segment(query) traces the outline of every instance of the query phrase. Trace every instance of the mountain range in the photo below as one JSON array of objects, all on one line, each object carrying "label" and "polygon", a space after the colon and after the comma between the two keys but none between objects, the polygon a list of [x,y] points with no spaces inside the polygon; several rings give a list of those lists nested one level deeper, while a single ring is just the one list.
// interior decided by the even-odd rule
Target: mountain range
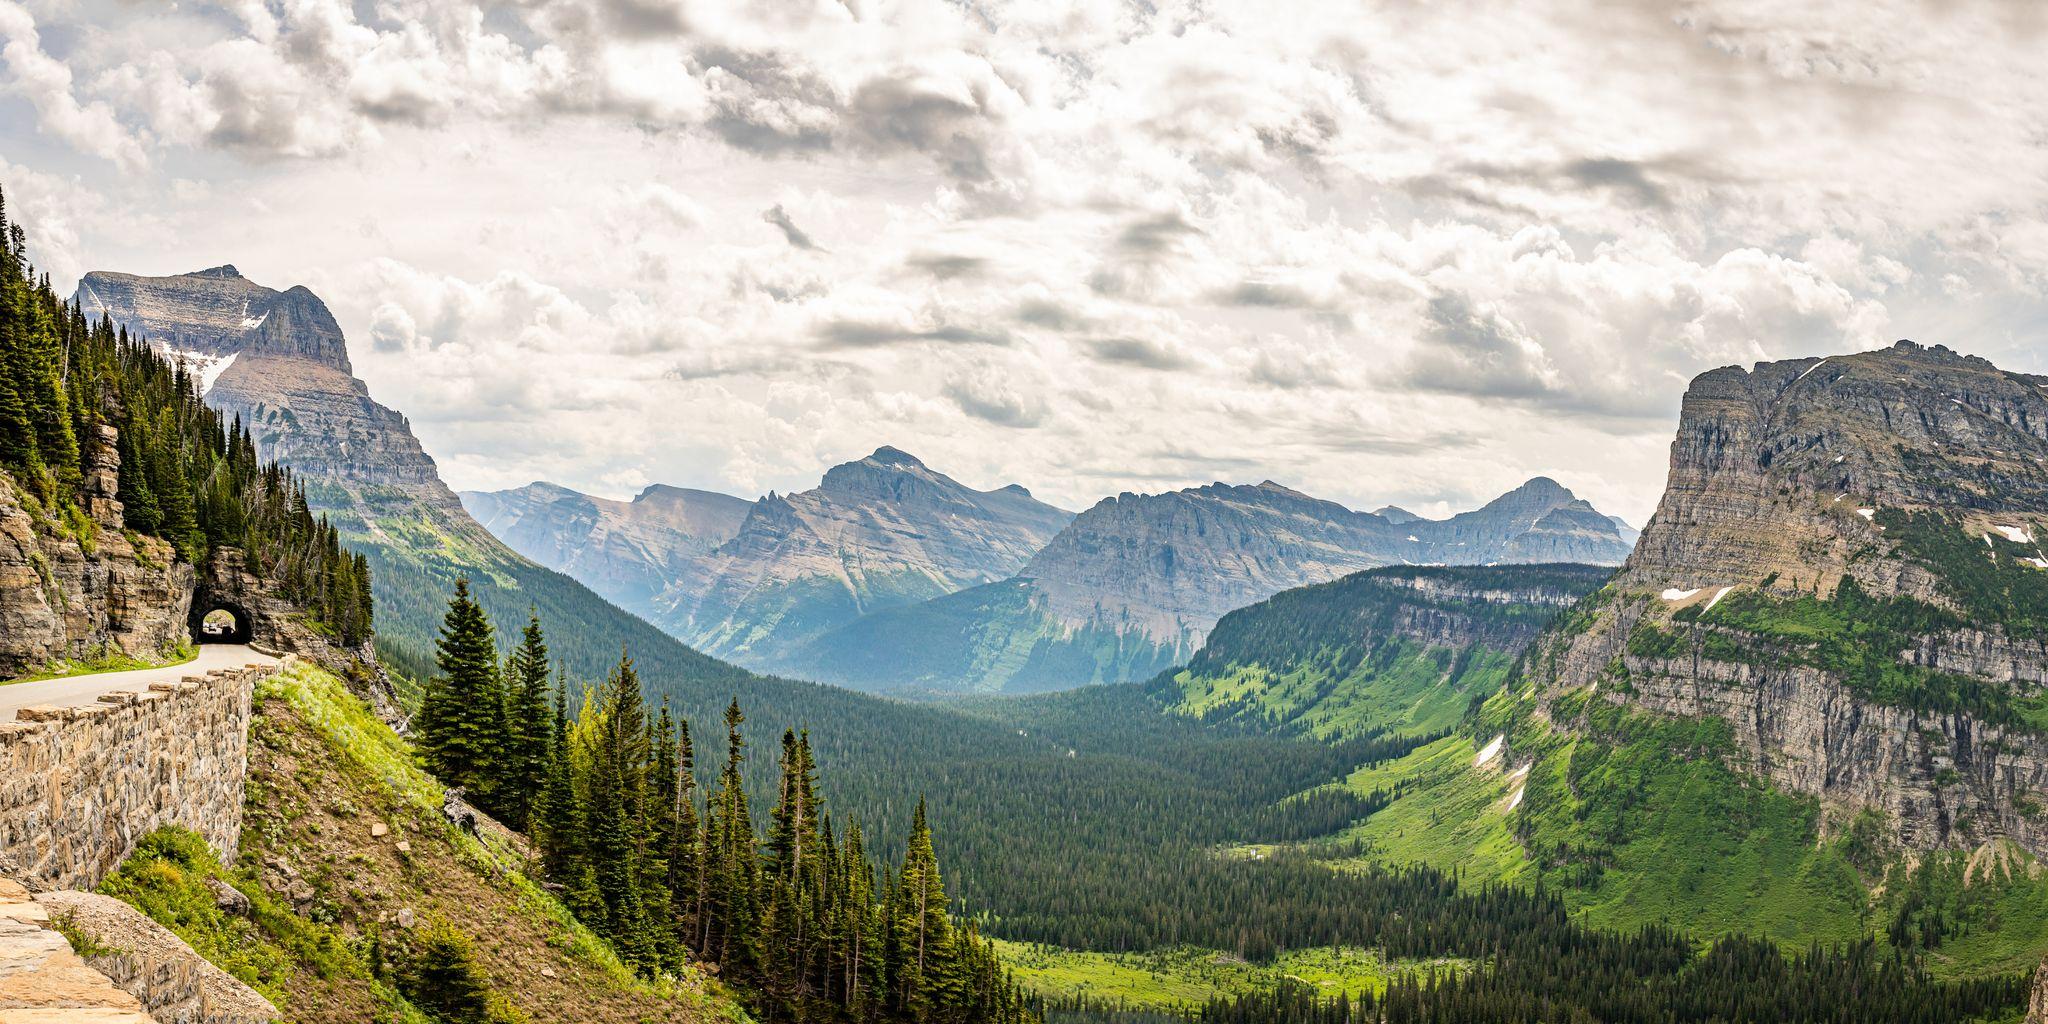
[{"label": "mountain range", "polygon": [[619,522],[646,498],[618,504],[541,482],[510,491],[464,493],[469,509],[523,555],[573,575],[701,649],[755,668],[873,690],[937,692],[1052,689],[1146,677],[1189,656],[1220,615],[1279,591],[1379,565],[1573,561],[1616,565],[1629,551],[1623,527],[1553,481],[1539,476],[1479,509],[1438,521],[1403,512],[1361,513],[1269,481],[1250,487],[1219,483],[1160,494],[1119,494],[1075,516],[1039,502],[1017,485],[976,492],[896,448],[884,447],[868,457],[830,469],[815,490],[757,500],[735,533],[722,538],[704,525],[651,529],[622,544]]}]

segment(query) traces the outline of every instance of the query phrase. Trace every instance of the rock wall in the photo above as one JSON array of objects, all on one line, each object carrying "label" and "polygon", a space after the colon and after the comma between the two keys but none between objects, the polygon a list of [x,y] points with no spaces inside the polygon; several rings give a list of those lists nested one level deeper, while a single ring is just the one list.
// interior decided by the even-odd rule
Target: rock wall
[{"label": "rock wall", "polygon": [[36,889],[91,889],[131,853],[136,840],[161,826],[178,825],[197,831],[227,860],[234,858],[240,836],[253,682],[275,669],[254,666],[151,685],[149,692],[105,694],[96,704],[80,707],[39,706],[21,709],[16,722],[0,724],[0,854],[12,875]]},{"label": "rock wall", "polygon": [[258,993],[201,956],[175,934],[127,903],[101,894],[66,890],[37,895],[36,902],[73,932],[87,937],[93,946],[82,956],[86,963],[139,1002],[158,1024],[259,1024],[277,1019],[278,1010]]},{"label": "rock wall", "polygon": [[0,679],[24,674],[52,661],[88,659],[108,652],[150,658],[186,639],[193,567],[178,562],[170,545],[155,538],[124,535],[121,504],[115,499],[118,458],[113,428],[102,427],[92,444],[93,461],[84,486],[89,519],[61,528],[33,505],[5,471],[0,471]]},{"label": "rock wall", "polygon": [[308,626],[303,610],[278,593],[276,585],[252,571],[242,550],[222,547],[211,554],[199,578],[189,606],[193,626],[214,608],[225,608],[239,617],[249,632],[247,641],[271,652],[297,655],[317,664],[343,679],[357,696],[365,700],[382,720],[395,726],[403,719],[392,683],[377,660],[371,642],[349,648]]}]

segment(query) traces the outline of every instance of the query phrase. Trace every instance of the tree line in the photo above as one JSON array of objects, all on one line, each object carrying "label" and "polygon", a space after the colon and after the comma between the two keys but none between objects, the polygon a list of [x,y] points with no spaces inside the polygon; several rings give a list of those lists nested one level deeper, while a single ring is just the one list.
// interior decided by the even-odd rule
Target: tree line
[{"label": "tree line", "polygon": [[722,714],[726,753],[709,788],[700,785],[691,725],[663,704],[649,708],[633,661],[624,655],[600,685],[582,693],[572,717],[567,676],[554,673],[539,616],[532,614],[509,655],[500,661],[490,619],[458,580],[437,643],[437,672],[426,684],[412,727],[425,765],[444,783],[461,788],[482,810],[533,837],[544,881],[629,964],[650,977],[700,963],[741,994],[762,1021],[894,1021],[940,1024],[1007,1024],[1036,1019],[977,928],[952,918],[925,808],[919,803],[894,871],[876,863],[855,820],[834,824],[820,793],[818,764],[808,733],[783,732],[773,806],[763,835],[756,825],[745,777],[748,746],[737,698]]},{"label": "tree line", "polygon": [[286,469],[259,459],[249,430],[205,406],[187,366],[168,359],[106,318],[89,320],[78,305],[64,302],[30,263],[23,226],[10,222],[0,193],[0,463],[31,510],[91,551],[100,528],[83,506],[88,473],[105,455],[100,425],[114,427],[123,528],[169,541],[180,558],[198,565],[218,546],[243,548],[259,576],[278,582],[285,597],[309,611],[317,626],[350,647],[370,640],[373,617],[369,566],[362,556],[344,550],[332,525],[310,513],[303,489]]}]

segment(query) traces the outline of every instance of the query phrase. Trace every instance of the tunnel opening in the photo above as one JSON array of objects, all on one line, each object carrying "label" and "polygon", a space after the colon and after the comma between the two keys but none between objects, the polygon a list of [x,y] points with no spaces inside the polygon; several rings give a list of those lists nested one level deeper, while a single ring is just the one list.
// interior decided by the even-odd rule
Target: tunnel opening
[{"label": "tunnel opening", "polygon": [[229,604],[218,603],[203,607],[204,611],[195,611],[192,621],[192,638],[196,644],[247,644],[252,638],[248,615],[243,609]]}]

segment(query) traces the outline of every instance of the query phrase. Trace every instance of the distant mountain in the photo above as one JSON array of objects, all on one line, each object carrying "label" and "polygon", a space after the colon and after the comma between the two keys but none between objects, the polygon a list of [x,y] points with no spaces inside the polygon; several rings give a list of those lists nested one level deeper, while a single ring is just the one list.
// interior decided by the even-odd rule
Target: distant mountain
[{"label": "distant mountain", "polygon": [[568,574],[623,608],[645,615],[652,612],[656,598],[673,582],[691,571],[697,560],[737,535],[754,502],[722,493],[658,485],[648,487],[629,502],[592,496],[550,483],[536,482],[523,487],[493,492],[464,491],[459,496],[465,508],[477,521],[516,552],[544,566]]},{"label": "distant mountain", "polygon": [[279,292],[246,280],[230,265],[189,274],[159,278],[96,271],[83,277],[74,297],[89,318],[104,315],[162,349],[188,357],[202,377],[212,376],[207,403],[248,423],[262,455],[289,465],[306,485],[310,505],[333,520],[348,545],[367,554],[373,571],[378,649],[390,665],[416,677],[432,672],[433,643],[454,578],[468,575],[479,602],[502,628],[515,628],[536,608],[551,628],[550,643],[566,668],[581,678],[599,678],[629,647],[649,679],[721,680],[722,690],[749,676],[689,649],[569,578],[517,555],[474,521],[444,482],[402,415],[370,399],[366,384],[353,377],[341,330],[322,300],[301,286]]},{"label": "distant mountain", "polygon": [[651,605],[651,618],[670,632],[707,651],[752,666],[773,668],[788,649],[822,632],[874,612],[934,598],[1011,576],[1072,518],[1074,514],[1039,501],[1020,485],[978,491],[934,470],[906,452],[885,445],[867,457],[829,469],[816,489],[785,495],[770,494],[752,505],[732,538],[677,570]]},{"label": "distant mountain", "polygon": [[1009,581],[867,618],[819,636],[775,664],[782,671],[868,689],[948,692],[1052,689],[1141,678],[1187,659],[1223,614],[1288,589],[1383,565],[1553,562],[1618,563],[1629,551],[1612,522],[1553,481],[1539,477],[1481,508],[1443,521],[1357,512],[1268,481],[1255,486],[1215,484],[1157,495],[1122,494],[1099,503],[1076,518]]}]

